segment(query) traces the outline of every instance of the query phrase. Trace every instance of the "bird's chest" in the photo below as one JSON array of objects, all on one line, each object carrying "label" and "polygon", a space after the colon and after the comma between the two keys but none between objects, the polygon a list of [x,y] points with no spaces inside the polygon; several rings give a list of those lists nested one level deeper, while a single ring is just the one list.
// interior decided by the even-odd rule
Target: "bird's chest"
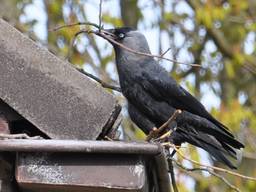
[{"label": "bird's chest", "polygon": [[166,121],[173,112],[174,109],[172,108],[165,102],[154,99],[141,85],[142,84],[135,83],[132,87],[128,88],[127,87],[122,91],[124,96],[125,96],[129,103],[133,104],[133,106],[134,106],[148,118],[153,122],[157,124],[161,124]]},{"label": "bird's chest", "polygon": [[137,93],[142,91],[141,88],[141,72],[139,71],[125,70],[125,68],[124,68],[120,71],[119,72],[119,81],[122,91],[122,92],[125,96],[129,96],[127,94],[129,93],[133,95],[133,96]]},{"label": "bird's chest", "polygon": [[158,102],[153,99],[150,94],[147,93],[139,83],[134,83],[132,86],[128,87],[127,87],[123,90],[122,91],[123,95],[125,96],[129,103],[133,104],[137,109],[145,114],[148,114],[152,116],[156,114],[156,111],[158,107]]},{"label": "bird's chest", "polygon": [[126,97],[128,101],[132,103],[136,102],[136,104],[144,105],[148,105],[149,100],[152,100],[151,96],[145,89],[144,81],[140,70],[136,71],[132,71],[128,70],[126,71],[122,71],[122,75],[119,75],[119,79],[122,92],[125,97]]}]

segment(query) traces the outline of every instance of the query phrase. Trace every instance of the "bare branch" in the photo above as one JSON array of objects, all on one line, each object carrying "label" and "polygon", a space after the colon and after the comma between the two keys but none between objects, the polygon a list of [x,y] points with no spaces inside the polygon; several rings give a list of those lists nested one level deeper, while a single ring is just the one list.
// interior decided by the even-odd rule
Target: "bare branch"
[{"label": "bare branch", "polygon": [[66,58],[69,62],[71,56],[73,52],[73,49],[72,49],[74,45],[76,39],[80,34],[84,33],[88,34],[89,31],[87,30],[81,30],[77,32],[74,36],[73,38],[72,36],[71,42],[69,46],[68,52],[66,57],[65,60]]},{"label": "bare branch", "polygon": [[98,29],[100,29],[100,26],[94,23],[90,22],[78,22],[76,23],[68,24],[59,26],[55,28],[51,29],[49,29],[49,32],[54,32],[62,29],[65,28],[76,26],[81,25],[87,25],[92,26]]},{"label": "bare branch", "polygon": [[101,84],[102,87],[114,90],[115,91],[121,92],[121,88],[116,86],[110,85],[102,81],[102,80],[95,76],[89,73],[88,73],[82,69],[76,68],[78,71],[91,78]]},{"label": "bare branch", "polygon": [[192,163],[196,165],[201,166],[201,167],[215,170],[225,173],[235,176],[239,177],[243,179],[251,180],[256,181],[256,178],[254,177],[247,176],[240,174],[236,172],[231,171],[226,169],[214,166],[208,165],[203,164],[197,161],[190,159],[184,155],[184,154],[179,151],[178,146],[176,146],[170,143],[165,143],[165,147],[166,145],[167,147],[175,149],[178,154],[184,159],[191,162]]},{"label": "bare branch", "polygon": [[173,48],[169,47],[167,50],[160,55],[162,57]]},{"label": "bare branch", "polygon": [[99,33],[103,27],[102,24],[102,2],[104,1],[100,0],[99,7]]},{"label": "bare branch", "polygon": [[[113,43],[126,50],[135,54],[146,56],[150,57],[157,58],[165,60],[179,64],[187,65],[190,66],[195,67],[199,67],[203,69],[206,69],[199,64],[192,64],[181,62],[168,58],[164,57],[160,55],[157,55],[146,53],[135,51],[132,49],[128,47],[127,47],[120,43],[110,38],[103,33],[100,32],[103,30],[99,25],[89,22],[79,22],[77,23],[60,26],[48,31],[55,31],[68,27],[72,27],[78,25],[90,25],[95,27],[99,29],[99,31],[97,31],[87,30],[88,35],[89,33],[93,33],[97,35],[99,35],[103,37]],[[85,32],[87,32],[86,31],[82,31]]]},{"label": "bare branch", "polygon": [[151,131],[150,132],[147,137],[146,140],[147,141],[148,141],[157,135],[161,132],[164,131],[165,128],[168,127],[169,124],[176,119],[178,115],[182,113],[182,111],[178,109],[179,110],[176,110],[168,120],[158,128],[155,128]]},{"label": "bare branch", "polygon": [[182,62],[177,61],[172,59],[167,58],[160,55],[156,55],[147,53],[143,53],[143,52],[136,51],[128,47],[127,47],[120,43],[110,38],[106,35],[104,33],[100,33],[96,31],[91,31],[91,33],[93,33],[97,35],[99,35],[106,39],[114,44],[115,44],[124,49],[132,53],[145,56],[156,58],[163,59],[171,62],[175,62],[179,64],[188,65],[190,66],[204,68],[199,64],[190,64]]},{"label": "bare branch", "polygon": [[183,112],[179,109],[177,109],[173,114],[167,121],[168,122],[166,122],[158,128],[158,132],[160,133],[161,132],[173,121],[177,118],[177,116],[181,114]]},{"label": "bare branch", "polygon": [[162,57],[169,52],[172,48],[170,47],[160,55]]},{"label": "bare branch", "polygon": [[226,178],[207,168],[188,168],[184,166],[179,162],[173,158],[169,157],[166,159],[168,160],[168,164],[174,162],[175,162],[176,165],[180,168],[187,172],[200,171],[205,171],[214,176],[220,179],[225,183],[232,189],[238,192],[241,192],[240,189],[235,186],[229,182]]}]

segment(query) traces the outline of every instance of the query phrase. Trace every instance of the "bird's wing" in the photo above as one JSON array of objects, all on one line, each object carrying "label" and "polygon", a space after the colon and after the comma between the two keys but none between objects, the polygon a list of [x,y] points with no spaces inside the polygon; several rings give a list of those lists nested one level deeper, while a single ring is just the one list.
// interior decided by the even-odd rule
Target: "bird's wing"
[{"label": "bird's wing", "polygon": [[[155,74],[149,74],[146,72],[142,72],[142,77],[141,79],[143,87],[146,91],[152,95],[155,99],[163,101],[164,100],[168,101],[171,97],[171,99],[175,98],[184,97],[186,96],[186,92],[172,79],[171,79],[168,77],[167,79],[165,75]],[[179,109],[183,109],[183,106],[182,108]]]},{"label": "bird's wing", "polygon": [[145,72],[143,73],[142,74],[144,82],[143,81],[144,87],[146,90],[154,95],[158,94],[159,98],[161,95],[161,99],[165,100],[173,106],[178,109],[185,110],[197,115],[202,116],[204,116],[206,111],[203,105],[188,92],[183,88],[177,84],[175,80],[171,78],[168,74],[160,71],[160,73],[158,74],[150,74]]},{"label": "bird's wing", "polygon": [[204,106],[194,97],[187,91],[176,83],[176,81],[170,77],[166,71],[160,70],[155,70],[155,72],[150,74],[146,72],[142,72],[143,84],[144,88],[148,91],[147,92],[157,99],[161,100],[165,100],[167,102],[172,106],[177,109],[185,110],[194,114],[205,118],[209,120],[229,135],[233,137],[233,136],[227,129],[227,127],[215,119],[212,115],[208,113]]}]

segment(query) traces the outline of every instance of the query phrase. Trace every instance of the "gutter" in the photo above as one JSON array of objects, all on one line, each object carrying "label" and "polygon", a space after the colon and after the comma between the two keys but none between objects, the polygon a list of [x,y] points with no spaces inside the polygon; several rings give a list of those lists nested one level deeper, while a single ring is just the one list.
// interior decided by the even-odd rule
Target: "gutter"
[{"label": "gutter", "polygon": [[48,140],[44,139],[40,140],[13,139],[12,139],[6,140],[0,140],[0,151],[19,152],[53,152],[84,153],[94,153],[117,154],[133,154],[142,155],[153,156],[153,162],[156,169],[157,180],[158,184],[159,192],[163,192],[170,191],[170,182],[167,163],[165,156],[164,151],[161,145],[157,144],[142,142],[134,142],[112,141],[95,141],[61,140]]}]

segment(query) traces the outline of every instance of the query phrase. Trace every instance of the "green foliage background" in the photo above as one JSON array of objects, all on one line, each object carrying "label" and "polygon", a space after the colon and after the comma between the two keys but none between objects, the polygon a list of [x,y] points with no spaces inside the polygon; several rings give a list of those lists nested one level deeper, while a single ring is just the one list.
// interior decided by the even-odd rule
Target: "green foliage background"
[{"label": "green foliage background", "polygon": [[[108,26],[130,26],[140,29],[142,25],[144,29],[156,28],[159,32],[158,44],[159,53],[163,52],[164,46],[160,40],[163,36],[168,37],[168,43],[172,50],[166,55],[180,61],[202,64],[207,70],[162,62],[163,65],[168,65],[170,74],[179,81],[183,81],[189,90],[199,99],[203,97],[205,93],[203,87],[207,86],[221,102],[218,109],[212,108],[212,114],[229,127],[246,146],[243,156],[243,160],[237,172],[256,177],[256,52],[256,39],[255,35],[256,27],[256,0],[206,0],[202,1],[196,0],[151,0],[147,1],[137,0],[120,0],[118,4],[120,11],[120,16],[115,17],[109,12],[103,10],[103,23]],[[113,84],[118,84],[114,63],[114,54],[106,42],[97,40],[94,36],[80,35],[71,50],[70,43],[75,33],[82,28],[78,26],[55,32],[48,32],[48,30],[60,25],[82,21],[88,21],[87,10],[92,6],[98,6],[99,1],[75,0],[38,0],[42,3],[47,20],[45,26],[47,35],[45,40],[35,34],[35,26],[39,20],[26,18],[26,9],[35,4],[37,0],[0,0],[0,16],[7,20],[36,41],[48,47],[50,51],[64,59],[69,55],[68,59],[72,64],[90,69],[96,75],[106,82]],[[197,172],[187,173],[177,169],[177,178],[180,191],[206,191],[210,192],[231,191],[223,182],[211,176]],[[144,135],[130,122],[129,118],[125,118],[122,125],[126,139],[143,139]],[[256,183],[231,176],[225,174],[225,177],[242,191],[256,191]],[[200,154],[197,149],[188,146],[183,150],[187,156],[201,161]],[[156,15],[154,21],[149,21],[144,12],[149,11]],[[125,105],[125,100],[120,94],[114,93],[119,100],[121,104]],[[187,178],[192,179],[195,183],[194,187],[190,187],[186,183]],[[184,42],[177,42],[177,33],[184,38]],[[189,58],[182,58],[182,52],[186,52]],[[206,47],[210,44],[215,48],[210,50]],[[105,0],[102,5],[106,4],[111,0]],[[109,49],[109,51],[102,53],[104,49]],[[187,8],[181,12],[182,6]],[[123,114],[127,116],[125,109]],[[248,44],[251,45],[248,51]]]}]

